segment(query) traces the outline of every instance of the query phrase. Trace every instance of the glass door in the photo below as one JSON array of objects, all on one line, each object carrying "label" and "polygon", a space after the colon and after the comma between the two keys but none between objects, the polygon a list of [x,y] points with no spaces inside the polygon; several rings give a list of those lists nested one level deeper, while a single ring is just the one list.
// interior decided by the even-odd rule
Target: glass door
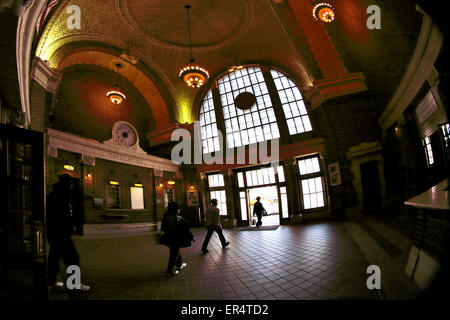
[{"label": "glass door", "polygon": [[4,254],[0,262],[1,282],[1,298],[8,300],[34,300],[47,299],[47,287],[45,263],[44,210],[45,199],[44,168],[44,144],[43,133],[0,124],[0,177],[2,182],[0,186],[0,240]]},{"label": "glass door", "polygon": [[240,214],[240,221],[245,225],[250,225],[253,217],[253,205],[256,201],[256,197],[260,197],[263,205],[268,214],[263,216],[262,221],[263,225],[279,225],[281,220],[289,218],[288,204],[287,197],[286,185],[283,166],[280,165],[276,167],[255,167],[242,169],[238,169],[236,173],[239,198]]},{"label": "glass door", "polygon": [[280,225],[280,219],[279,215],[280,209],[279,199],[278,195],[279,191],[277,186],[270,186],[266,187],[253,188],[248,189],[248,200],[249,212],[251,216],[250,222],[253,217],[253,207],[257,197],[260,197],[260,201],[262,204],[267,214],[263,214],[262,219],[262,225],[265,226]]}]

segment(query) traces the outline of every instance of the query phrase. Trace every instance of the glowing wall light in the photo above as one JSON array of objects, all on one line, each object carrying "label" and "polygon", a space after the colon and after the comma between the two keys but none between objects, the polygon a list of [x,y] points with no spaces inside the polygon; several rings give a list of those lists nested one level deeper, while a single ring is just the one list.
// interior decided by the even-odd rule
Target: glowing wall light
[{"label": "glowing wall light", "polygon": [[331,5],[327,3],[322,2],[317,4],[316,4],[313,9],[313,17],[317,20],[319,20],[328,23],[332,22],[335,18],[335,14],[334,9]]}]

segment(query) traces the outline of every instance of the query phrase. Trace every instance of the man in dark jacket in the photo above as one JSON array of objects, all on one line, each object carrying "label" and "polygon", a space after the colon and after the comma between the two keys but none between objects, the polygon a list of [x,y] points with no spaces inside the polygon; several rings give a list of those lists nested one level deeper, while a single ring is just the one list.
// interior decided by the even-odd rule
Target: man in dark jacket
[{"label": "man in dark jacket", "polygon": [[[79,257],[71,237],[75,230],[74,219],[72,213],[71,197],[72,181],[71,175],[66,174],[58,176],[59,180],[53,187],[53,191],[47,198],[47,215],[46,219],[47,231],[47,236],[50,246],[50,250],[48,260],[48,282],[50,286],[59,287],[64,286],[63,282],[57,281],[57,276],[59,269],[59,262],[61,258],[66,266],[74,265],[79,266]],[[91,288],[82,284],[79,290],[83,291],[87,291]]]},{"label": "man in dark jacket", "polygon": [[260,198],[259,196],[255,199],[257,200],[254,204],[253,212],[258,218],[258,220],[255,226],[259,228],[262,224],[262,216],[265,211],[265,210],[261,202],[260,203]]}]

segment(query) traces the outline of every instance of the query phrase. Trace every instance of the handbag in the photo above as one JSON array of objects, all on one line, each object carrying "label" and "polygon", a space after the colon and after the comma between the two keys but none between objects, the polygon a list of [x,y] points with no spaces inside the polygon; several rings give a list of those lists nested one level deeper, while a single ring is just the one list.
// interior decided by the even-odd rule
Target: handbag
[{"label": "handbag", "polygon": [[159,232],[154,234],[154,240],[155,244],[160,244],[168,246],[168,238],[166,233],[162,233],[161,231]]},{"label": "handbag", "polygon": [[251,225],[255,225],[256,224],[256,220],[254,217],[251,222]]}]

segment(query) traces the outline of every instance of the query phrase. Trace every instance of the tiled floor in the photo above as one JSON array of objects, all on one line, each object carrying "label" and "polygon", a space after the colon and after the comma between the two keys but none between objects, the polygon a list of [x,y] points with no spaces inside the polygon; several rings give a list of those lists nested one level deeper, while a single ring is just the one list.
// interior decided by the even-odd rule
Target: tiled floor
[{"label": "tiled floor", "polygon": [[[193,246],[182,250],[183,260],[189,264],[178,276],[168,277],[165,273],[168,256],[168,248],[153,244],[152,234],[122,234],[114,236],[76,237],[75,241],[80,255],[83,282],[91,286],[92,290],[84,294],[75,294],[63,289],[51,289],[50,299],[80,299],[95,300],[112,299],[217,300],[221,299],[234,300],[291,300],[352,299],[379,300],[381,296],[377,290],[369,290],[366,285],[368,276],[366,268],[381,256],[384,260],[379,263],[385,266],[391,280],[395,278],[402,286],[385,283],[393,288],[387,298],[414,299],[418,290],[404,273],[408,250],[408,239],[402,238],[404,246],[400,248],[390,248],[383,254],[388,246],[396,245],[375,235],[380,226],[367,222],[371,229],[350,225],[346,222],[324,222],[314,224],[291,226],[281,226],[276,230],[252,232],[235,229],[224,229],[224,235],[231,244],[228,248],[222,249],[216,233],[212,237],[208,248],[210,253],[204,255],[199,251],[206,232],[202,227],[192,229],[197,239]],[[375,237],[372,246],[381,245],[374,251],[363,241],[364,237]],[[371,251],[380,252],[379,256],[366,254]]]}]

